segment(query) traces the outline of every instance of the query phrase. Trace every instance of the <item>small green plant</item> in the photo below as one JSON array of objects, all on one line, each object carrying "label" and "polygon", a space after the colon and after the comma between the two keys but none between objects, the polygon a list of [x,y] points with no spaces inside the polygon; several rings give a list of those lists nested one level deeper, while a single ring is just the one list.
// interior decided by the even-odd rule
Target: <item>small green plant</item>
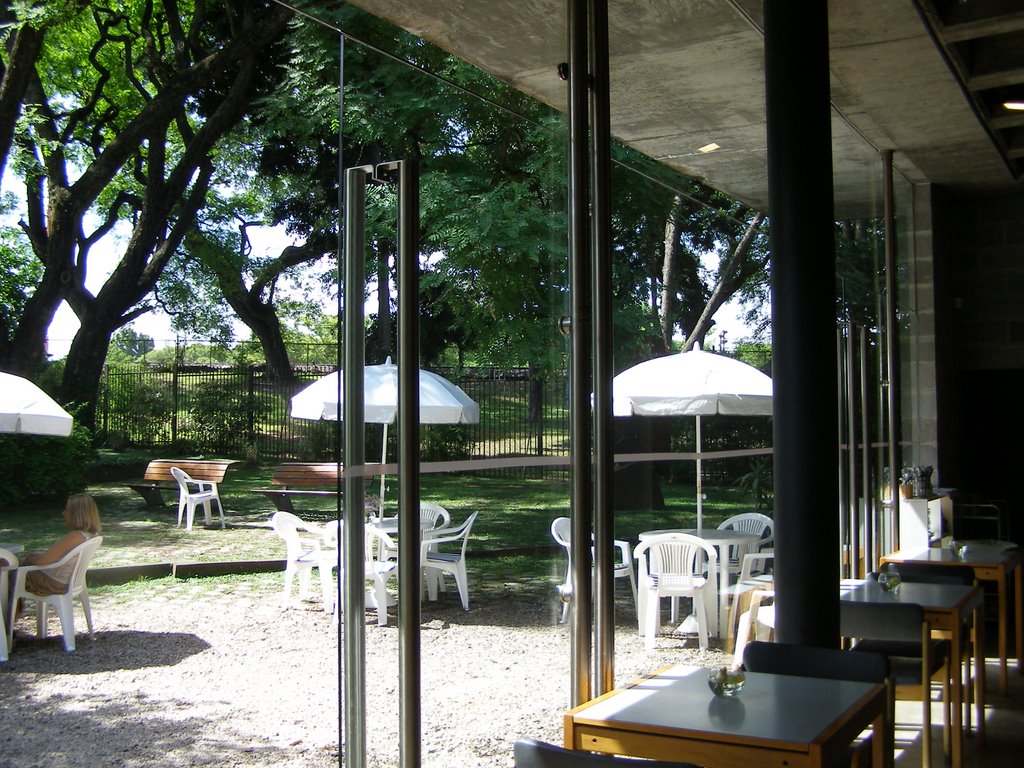
[{"label": "small green plant", "polygon": [[763,510],[770,511],[773,507],[773,466],[771,458],[767,456],[756,456],[750,460],[750,470],[737,479],[736,485],[751,493],[755,511]]},{"label": "small green plant", "polygon": [[25,435],[7,435],[0,437],[0,508],[25,501],[46,500],[62,501],[67,495],[84,490],[87,485],[85,469],[94,456],[90,431],[76,423],[70,436],[66,438]]}]

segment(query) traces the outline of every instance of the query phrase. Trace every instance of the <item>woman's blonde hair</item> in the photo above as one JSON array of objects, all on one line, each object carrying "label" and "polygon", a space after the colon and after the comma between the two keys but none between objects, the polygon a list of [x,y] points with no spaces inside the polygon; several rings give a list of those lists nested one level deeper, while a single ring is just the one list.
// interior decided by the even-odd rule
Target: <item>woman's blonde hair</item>
[{"label": "woman's blonde hair", "polygon": [[95,501],[91,495],[83,493],[69,495],[67,500],[66,509],[68,524],[70,528],[91,533],[99,533],[101,529],[98,508]]}]

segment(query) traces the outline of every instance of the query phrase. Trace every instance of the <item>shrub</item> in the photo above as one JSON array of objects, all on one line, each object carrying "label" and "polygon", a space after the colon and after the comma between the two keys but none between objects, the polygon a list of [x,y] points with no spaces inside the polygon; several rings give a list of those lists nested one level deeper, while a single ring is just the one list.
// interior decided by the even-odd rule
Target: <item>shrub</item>
[{"label": "shrub", "polygon": [[260,398],[229,384],[214,381],[199,384],[191,394],[189,412],[191,432],[190,436],[201,450],[217,452],[250,445],[252,441],[253,423],[268,412],[268,407]]},{"label": "shrub", "polygon": [[95,455],[89,430],[76,423],[70,436],[66,438],[25,435],[0,435],[0,508],[13,504],[41,500],[64,500],[68,494],[82,491],[87,487],[86,468]]}]

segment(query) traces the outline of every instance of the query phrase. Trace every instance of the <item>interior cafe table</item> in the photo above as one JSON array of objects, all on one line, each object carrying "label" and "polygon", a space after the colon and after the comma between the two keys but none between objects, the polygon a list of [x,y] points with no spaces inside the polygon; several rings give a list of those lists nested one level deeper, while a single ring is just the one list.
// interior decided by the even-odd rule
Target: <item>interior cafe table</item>
[{"label": "interior cafe table", "polygon": [[872,741],[872,765],[891,765],[892,751],[887,749],[887,705],[884,685],[748,672],[743,690],[732,696],[715,696],[708,687],[707,676],[714,670],[680,665],[667,668],[570,710],[564,717],[564,745],[571,749],[693,763],[711,768],[796,768],[829,766],[865,728],[871,727],[875,735]]},{"label": "interior cafe table", "polygon": [[1001,695],[1006,695],[1007,687],[1008,630],[1010,617],[1009,582],[1011,574],[1014,578],[1014,601],[1016,652],[1018,671],[1024,675],[1024,596],[1022,585],[1022,552],[1018,549],[1009,549],[968,543],[957,552],[947,548],[918,548],[898,550],[881,558],[882,563],[920,563],[937,566],[968,566],[973,569],[975,578],[979,581],[994,581],[997,585],[998,615],[998,647],[1000,667],[999,689]]},{"label": "interior cafe table", "polygon": [[727,626],[728,618],[729,553],[730,547],[737,547],[739,551],[738,559],[742,561],[744,553],[755,546],[760,537],[758,534],[731,529],[701,528],[682,528],[678,529],[664,529],[641,532],[638,537],[641,541],[659,535],[675,533],[682,533],[696,536],[718,549],[718,567],[717,591],[719,602],[719,608],[709,630],[713,635],[720,636],[725,634],[721,630]]},{"label": "interior cafe table", "polygon": [[[948,633],[950,640],[950,664],[955,671],[950,674],[950,711],[951,761],[953,768],[959,768],[963,763],[964,703],[965,699],[961,664],[963,653],[961,628],[964,622],[974,622],[976,646],[984,647],[983,592],[980,586],[902,582],[896,591],[886,591],[875,581],[843,580],[840,585],[840,600],[850,602],[883,603],[907,603],[919,605],[923,608],[925,621],[931,630]],[[975,704],[978,713],[977,734],[981,741],[984,737],[984,654],[975,647]]]}]

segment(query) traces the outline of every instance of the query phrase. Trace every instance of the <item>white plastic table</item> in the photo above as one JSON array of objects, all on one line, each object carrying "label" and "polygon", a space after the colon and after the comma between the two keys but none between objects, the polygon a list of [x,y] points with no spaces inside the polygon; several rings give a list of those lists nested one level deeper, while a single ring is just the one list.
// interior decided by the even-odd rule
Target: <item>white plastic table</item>
[{"label": "white plastic table", "polygon": [[697,536],[718,549],[719,573],[717,583],[719,602],[719,609],[712,622],[713,626],[708,631],[716,636],[721,636],[721,627],[727,626],[728,608],[728,569],[729,563],[728,552],[729,546],[741,547],[740,560],[745,550],[756,543],[760,538],[757,534],[730,529],[705,528],[699,531],[693,527],[684,529],[662,529],[642,532],[638,535],[640,540],[663,534],[682,533]]}]

